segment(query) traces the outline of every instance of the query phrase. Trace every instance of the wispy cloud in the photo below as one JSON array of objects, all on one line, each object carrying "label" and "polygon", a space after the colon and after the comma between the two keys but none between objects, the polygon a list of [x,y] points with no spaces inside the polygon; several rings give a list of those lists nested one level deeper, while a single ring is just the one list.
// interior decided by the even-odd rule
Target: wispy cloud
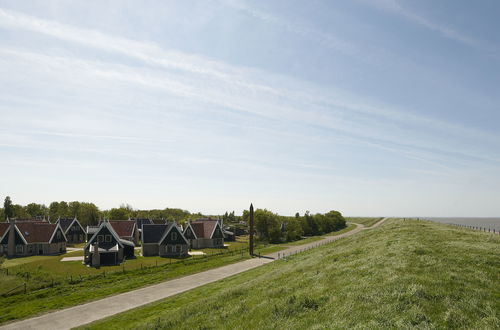
[{"label": "wispy cloud", "polygon": [[487,54],[497,59],[500,59],[500,49],[496,46],[488,43],[482,40],[467,34],[467,33],[445,25],[437,23],[428,18],[421,15],[402,5],[400,1],[394,0],[383,0],[369,1],[361,0],[368,5],[373,6],[385,11],[399,15],[414,23],[431,31],[436,32],[443,37],[457,42],[466,46],[486,51]]},{"label": "wispy cloud", "polygon": [[[304,123],[310,126],[319,126],[340,134],[348,134],[352,140],[371,142],[376,139],[379,144],[387,144],[387,148],[407,156],[411,152],[442,157],[443,152],[454,148],[458,149],[459,143],[455,142],[466,137],[485,141],[489,144],[498,145],[498,136],[463,126],[378,105],[369,105],[355,100],[357,96],[348,96],[323,90],[315,85],[249,68],[236,67],[201,57],[163,49],[156,44],[137,41],[58,23],[7,10],[0,9],[0,26],[11,29],[21,29],[43,34],[68,42],[73,42],[95,49],[115,52],[123,56],[135,58],[152,67],[132,67],[127,65],[51,55],[5,48],[1,49],[2,55],[10,61],[23,60],[62,74],[68,73],[67,80],[74,76],[85,77],[90,81],[95,77],[113,81],[118,81],[160,90],[176,97],[191,99],[201,103],[224,108],[226,112],[236,111],[277,121],[284,118],[296,124]],[[461,148],[461,152],[454,155],[463,161],[463,157],[475,158],[496,162],[500,161],[495,157],[487,157],[473,148]],[[260,18],[283,24],[296,32],[312,33],[263,13],[255,12]],[[393,144],[397,141],[400,145],[404,141],[406,152]],[[442,131],[455,138],[440,137]],[[415,133],[422,129],[426,133]],[[165,71],[157,72],[158,67]],[[254,10],[243,6],[247,10]]]}]

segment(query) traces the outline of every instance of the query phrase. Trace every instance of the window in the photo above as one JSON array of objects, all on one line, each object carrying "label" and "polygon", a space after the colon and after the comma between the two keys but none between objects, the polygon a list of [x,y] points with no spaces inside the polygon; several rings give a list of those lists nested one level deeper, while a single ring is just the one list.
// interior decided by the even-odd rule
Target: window
[{"label": "window", "polygon": [[22,254],[24,250],[24,246],[22,245],[16,245],[16,253],[18,254]]},{"label": "window", "polygon": [[104,236],[102,235],[98,235],[97,237],[97,241],[100,243],[104,241]]},{"label": "window", "polygon": [[176,253],[180,253],[181,251],[181,246],[180,245],[176,245],[175,247],[175,251]]},{"label": "window", "polygon": [[105,242],[109,242],[108,243],[112,241],[111,237],[113,236],[109,235],[105,235]]},{"label": "window", "polygon": [[61,232],[59,231],[57,231],[56,235],[57,239],[61,239]]},{"label": "window", "polygon": [[177,233],[176,232],[172,232],[171,237],[172,240],[177,240]]}]

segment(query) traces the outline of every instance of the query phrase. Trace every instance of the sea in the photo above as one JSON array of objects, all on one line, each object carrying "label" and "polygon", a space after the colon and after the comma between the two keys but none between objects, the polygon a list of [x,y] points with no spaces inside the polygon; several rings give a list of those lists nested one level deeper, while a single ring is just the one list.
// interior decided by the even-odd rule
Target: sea
[{"label": "sea", "polygon": [[495,218],[475,217],[423,217],[420,219],[424,219],[437,222],[444,223],[449,223],[462,225],[466,225],[480,227],[488,229],[494,229],[500,231],[500,217]]}]

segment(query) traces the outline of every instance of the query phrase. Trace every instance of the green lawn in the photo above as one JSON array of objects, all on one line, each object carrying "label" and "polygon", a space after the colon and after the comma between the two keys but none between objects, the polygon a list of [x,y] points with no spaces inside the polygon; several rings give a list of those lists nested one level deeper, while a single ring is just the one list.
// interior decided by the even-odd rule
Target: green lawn
[{"label": "green lawn", "polygon": [[293,256],[199,288],[92,324],[88,328],[97,329],[120,329],[124,328],[147,329],[219,329],[325,329],[393,329],[397,328],[438,329],[500,329],[500,236],[462,229],[432,222],[389,220],[384,225]]},{"label": "green lawn", "polygon": [[[114,294],[128,291],[145,286],[240,261],[249,258],[247,251],[238,252],[245,242],[232,242],[227,249],[204,249],[206,256],[196,256],[181,260],[156,257],[143,257],[139,256],[135,259],[131,259],[119,266],[108,266],[97,269],[82,265],[81,261],[60,262],[62,257],[81,255],[81,251],[77,251],[58,256],[38,256],[6,260],[0,259],[0,303],[2,307],[0,315],[0,324],[17,319],[24,318],[52,310],[76,305],[88,301]],[[263,254],[278,251],[285,247],[265,246],[258,246],[256,250]],[[14,292],[6,296],[2,295],[18,286]],[[24,295],[24,283],[27,283],[28,292]]]},{"label": "green lawn", "polygon": [[364,226],[369,227],[381,220],[384,217],[348,217],[347,216],[346,221],[356,223],[366,225]]}]

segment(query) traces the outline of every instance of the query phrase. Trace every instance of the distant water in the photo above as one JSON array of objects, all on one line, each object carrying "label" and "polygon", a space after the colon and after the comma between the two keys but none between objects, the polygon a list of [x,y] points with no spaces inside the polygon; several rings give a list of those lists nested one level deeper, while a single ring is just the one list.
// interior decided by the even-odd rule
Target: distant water
[{"label": "distant water", "polygon": [[500,218],[485,218],[463,217],[426,217],[425,219],[432,221],[443,223],[450,223],[462,225],[468,225],[473,226],[493,229],[500,230]]}]

